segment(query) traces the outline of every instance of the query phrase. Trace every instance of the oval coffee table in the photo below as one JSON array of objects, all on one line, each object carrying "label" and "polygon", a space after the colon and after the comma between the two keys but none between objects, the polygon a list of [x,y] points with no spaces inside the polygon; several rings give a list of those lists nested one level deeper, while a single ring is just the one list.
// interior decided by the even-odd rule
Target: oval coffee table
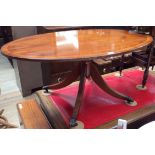
[{"label": "oval coffee table", "polygon": [[128,96],[127,96],[116,91],[109,87],[100,74],[96,66],[92,61],[99,58],[104,58],[111,57],[119,55],[123,55],[127,53],[130,53],[135,50],[149,46],[153,40],[151,36],[138,34],[122,30],[105,29],[90,29],[88,30],[77,30],[57,32],[31,36],[16,40],[6,44],[1,48],[2,54],[8,57],[15,59],[19,59],[33,61],[42,61],[46,62],[50,61],[57,62],[66,62],[70,61],[75,62],[79,62],[76,68],[70,73],[66,79],[57,84],[42,87],[45,89],[45,93],[48,93],[49,89],[59,89],[67,86],[78,79],[80,76],[79,88],[72,116],[70,120],[70,126],[73,127],[77,125],[76,120],[80,107],[83,98],[85,82],[86,79],[90,79],[94,81],[101,89],[114,97],[124,100],[128,105],[133,106],[134,100]]}]

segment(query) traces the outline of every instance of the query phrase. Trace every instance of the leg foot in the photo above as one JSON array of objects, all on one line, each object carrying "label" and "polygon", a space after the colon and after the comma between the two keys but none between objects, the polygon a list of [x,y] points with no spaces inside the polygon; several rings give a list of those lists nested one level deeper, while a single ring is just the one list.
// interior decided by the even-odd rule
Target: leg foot
[{"label": "leg foot", "polygon": [[73,128],[77,126],[78,125],[75,118],[71,118],[69,124],[71,128]]},{"label": "leg foot", "polygon": [[76,121],[77,125],[75,127],[71,127],[71,129],[84,129],[84,123],[80,121]]},{"label": "leg foot", "polygon": [[123,77],[123,76],[122,72],[121,74],[118,72],[114,74],[116,77],[121,77],[119,78]]},{"label": "leg foot", "polygon": [[147,90],[147,87],[142,85],[138,85],[135,87],[139,90]]},{"label": "leg foot", "polygon": [[128,99],[130,100],[126,100],[125,103],[126,104],[129,106],[136,106],[137,104],[138,103],[134,100],[130,98]]},{"label": "leg foot", "polygon": [[43,92],[48,94],[49,92],[48,87],[44,86],[46,87],[41,88],[45,91]]},{"label": "leg foot", "polygon": [[48,96],[51,95],[52,91],[52,90],[45,91],[47,90],[43,89],[42,92],[42,93],[44,96]]},{"label": "leg foot", "polygon": [[81,64],[81,70],[80,79],[78,93],[76,98],[75,105],[73,109],[73,113],[71,118],[70,121],[70,127],[74,127],[77,126],[77,122],[76,121],[80,108],[83,98],[84,93],[85,81],[86,72],[86,68],[85,64]]},{"label": "leg foot", "polygon": [[91,65],[91,75],[92,79],[98,86],[100,88],[107,93],[114,97],[127,101],[130,103],[131,102],[133,102],[133,100],[127,96],[116,91],[109,87],[105,81],[99,73],[96,67],[92,64]]}]

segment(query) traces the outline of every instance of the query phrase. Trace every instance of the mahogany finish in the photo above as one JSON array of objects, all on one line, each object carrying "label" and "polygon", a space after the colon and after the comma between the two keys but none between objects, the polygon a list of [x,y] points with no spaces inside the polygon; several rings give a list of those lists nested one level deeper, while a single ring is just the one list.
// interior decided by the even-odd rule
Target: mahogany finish
[{"label": "mahogany finish", "polygon": [[[85,78],[89,78],[91,77],[94,82],[104,91],[113,96],[117,98],[125,100],[127,104],[133,106],[134,100],[131,98],[114,90],[108,86],[104,80],[100,75],[92,60],[101,57],[113,56],[118,54],[122,55],[126,53],[131,52],[140,48],[143,48],[151,44],[153,40],[151,36],[144,35],[132,33],[128,31],[120,30],[112,30],[105,29],[107,30],[99,29],[89,29],[91,30],[86,30],[66,31],[37,35],[20,39],[7,44],[1,48],[3,54],[9,57],[20,59],[44,61],[58,61],[62,62],[73,61],[79,61],[79,65],[81,65],[80,70],[77,68],[63,81],[58,84],[53,85],[44,87],[46,93],[48,93],[48,89],[55,89],[64,87],[72,83],[75,79],[80,78],[79,88],[72,116],[70,120],[70,127],[73,127],[77,125],[76,120],[83,98],[84,86]],[[44,108],[48,110],[48,107]]]},{"label": "mahogany finish", "polygon": [[9,57],[22,59],[33,60],[45,61],[49,60],[58,61],[68,61],[89,60],[95,58],[109,56],[122,53],[130,52],[137,49],[137,48],[141,48],[146,46],[152,42],[152,37],[147,35],[135,34],[135,33],[123,30],[95,29],[91,30],[78,30],[66,31],[51,33],[42,34],[33,36],[27,37],[13,41],[3,46],[1,50],[3,54]]}]

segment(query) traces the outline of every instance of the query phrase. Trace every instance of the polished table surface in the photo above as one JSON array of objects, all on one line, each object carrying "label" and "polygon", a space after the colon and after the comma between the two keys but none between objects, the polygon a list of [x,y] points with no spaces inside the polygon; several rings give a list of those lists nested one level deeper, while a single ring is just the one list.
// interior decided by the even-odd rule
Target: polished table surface
[{"label": "polished table surface", "polygon": [[108,56],[123,53],[130,52],[139,48],[146,46],[152,42],[152,37],[148,35],[142,35],[127,31],[123,30],[105,29],[90,29],[88,30],[79,30],[65,31],[49,33],[38,35],[27,37],[13,41],[3,46],[1,50],[3,54],[9,57],[15,58],[44,61],[50,60],[57,61],[66,61],[73,60],[71,61],[85,60],[89,60],[95,58]]},{"label": "polished table surface", "polygon": [[153,40],[151,36],[145,35],[136,34],[132,32],[122,30],[94,29],[90,29],[88,30],[77,30],[57,32],[38,35],[27,37],[17,40],[11,42],[3,46],[1,50],[4,55],[17,59],[33,60],[42,61],[78,61],[78,65],[74,69],[68,76],[66,79],[56,84],[48,86],[44,86],[43,89],[45,89],[45,93],[49,93],[49,89],[59,89],[67,86],[78,79],[80,77],[79,87],[72,116],[70,119],[70,127],[75,127],[77,124],[77,117],[79,113],[80,108],[83,101],[85,83],[86,79],[92,79],[97,85],[101,89],[110,95],[116,98],[124,100],[128,106],[136,106],[137,102],[132,98],[114,90],[109,86],[99,73],[98,68],[94,65],[93,60],[100,57],[104,57],[118,55],[118,54],[123,55],[126,53],[131,52],[140,48],[146,47],[151,44]]}]

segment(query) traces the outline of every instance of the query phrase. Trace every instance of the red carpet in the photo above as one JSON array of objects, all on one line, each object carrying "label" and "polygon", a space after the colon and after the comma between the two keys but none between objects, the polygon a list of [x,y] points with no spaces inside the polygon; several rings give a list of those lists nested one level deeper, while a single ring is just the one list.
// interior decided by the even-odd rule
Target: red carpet
[{"label": "red carpet", "polygon": [[[137,101],[138,105],[133,107],[128,105],[124,104],[124,101],[115,98],[107,94],[98,88],[93,82],[89,81],[86,82],[84,98],[80,111],[78,118],[78,120],[82,121],[84,124],[85,128],[94,128],[102,124],[117,118],[130,112],[132,112],[147,105],[154,104],[155,102],[155,77],[154,77],[150,75],[148,79],[147,85],[146,85],[148,89],[144,91],[137,90],[136,87],[137,84],[141,84],[141,81],[143,76],[143,72],[138,70],[129,70],[123,72],[124,77],[116,77],[112,75],[110,75],[104,78],[109,85],[110,86],[114,89],[122,93],[131,97],[135,100]],[[55,91],[50,97],[54,102],[57,107],[58,108],[67,124],[69,123],[69,118],[71,117],[72,111],[75,102],[76,94],[77,96],[78,85],[73,85],[75,86],[69,86],[65,88]]]}]

